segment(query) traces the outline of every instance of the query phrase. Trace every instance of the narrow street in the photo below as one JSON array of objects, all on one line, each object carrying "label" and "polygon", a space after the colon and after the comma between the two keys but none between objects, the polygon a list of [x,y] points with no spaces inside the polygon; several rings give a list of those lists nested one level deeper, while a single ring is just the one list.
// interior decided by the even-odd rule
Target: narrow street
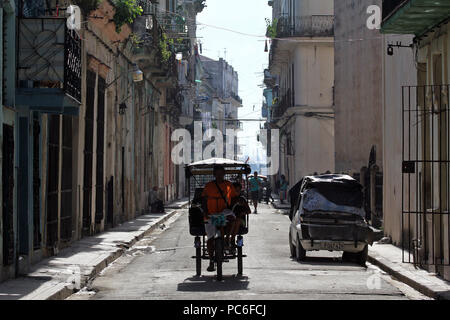
[{"label": "narrow street", "polygon": [[[296,312],[299,300],[450,300],[450,1],[408,0],[61,0],[4,0],[0,2],[0,181],[0,300],[145,300],[146,309],[152,300],[188,301],[191,306],[212,300],[289,300]],[[249,225],[235,225],[227,230],[248,233],[236,240],[236,260],[217,240],[214,253],[202,255],[224,261],[223,272],[207,272],[210,261],[200,259],[199,235],[216,236],[233,216],[239,221],[250,211],[246,205],[262,199],[275,202],[258,206],[258,214],[250,214]],[[202,315],[190,310],[182,315]],[[251,316],[251,309],[238,314]]]},{"label": "narrow street", "polygon": [[367,284],[370,277],[379,274],[380,270],[369,264],[367,269],[352,263],[343,263],[339,253],[321,252],[308,253],[308,259],[302,264],[290,258],[287,236],[289,221],[288,216],[277,210],[262,204],[258,215],[250,215],[250,231],[244,240],[244,254],[249,255],[244,260],[244,276],[237,278],[236,260],[232,260],[224,265],[224,282],[215,281],[215,273],[206,272],[206,261],[203,262],[203,273],[201,277],[195,277],[195,260],[190,257],[194,254],[193,237],[188,234],[187,210],[182,210],[168,221],[164,226],[139,242],[106,269],[90,285],[68,299],[118,299],[122,300],[137,299],[193,299],[198,300],[221,299],[231,300],[242,299],[371,299],[425,299],[421,294],[381,273],[380,285],[378,289],[370,289]]}]

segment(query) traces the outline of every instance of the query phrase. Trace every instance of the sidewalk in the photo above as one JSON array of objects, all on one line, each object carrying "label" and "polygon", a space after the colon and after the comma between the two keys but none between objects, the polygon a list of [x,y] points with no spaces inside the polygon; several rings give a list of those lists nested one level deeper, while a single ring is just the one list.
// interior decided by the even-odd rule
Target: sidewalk
[{"label": "sidewalk", "polygon": [[369,247],[369,252],[368,261],[394,277],[398,280],[406,284],[425,295],[432,298],[440,300],[450,300],[450,282],[446,281],[427,271],[419,268],[415,268],[412,263],[402,263],[402,249],[390,244],[380,244],[374,243],[374,245]]},{"label": "sidewalk", "polygon": [[274,197],[274,201],[275,200],[272,204],[275,209],[289,210],[291,206],[291,205],[287,200],[282,204],[279,199],[278,197]]},{"label": "sidewalk", "polygon": [[20,299],[31,300],[57,300],[64,299],[86,285],[88,281],[94,277],[116,259],[121,256],[124,251],[175,214],[178,210],[188,203],[186,198],[174,202],[166,206],[166,214],[148,214],[140,216],[117,227],[91,237],[87,237],[75,242],[71,246],[60,251],[58,255],[46,259],[33,266],[31,272],[16,279],[9,280],[0,284],[0,300],[16,300]]},{"label": "sidewalk", "polygon": [[174,201],[168,204],[165,204],[165,208],[168,209],[180,209],[188,203],[189,199],[190,198],[186,197],[179,200]]}]

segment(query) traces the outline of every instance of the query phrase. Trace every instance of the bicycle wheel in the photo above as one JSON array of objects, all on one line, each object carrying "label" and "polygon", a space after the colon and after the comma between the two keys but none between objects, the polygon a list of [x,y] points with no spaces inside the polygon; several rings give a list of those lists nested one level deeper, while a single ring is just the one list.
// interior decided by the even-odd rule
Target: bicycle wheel
[{"label": "bicycle wheel", "polygon": [[201,275],[201,266],[202,254],[201,250],[202,250],[201,244],[200,237],[196,237],[195,239],[196,257],[196,275],[199,276]]},{"label": "bicycle wheel", "polygon": [[218,281],[222,281],[222,271],[223,251],[223,241],[222,237],[219,237],[215,239],[215,258],[217,265],[217,279]]},{"label": "bicycle wheel", "polygon": [[241,244],[243,240],[243,238],[242,236],[238,236],[238,240],[237,255],[238,271],[238,275],[242,275],[243,273],[243,259],[242,246]]}]

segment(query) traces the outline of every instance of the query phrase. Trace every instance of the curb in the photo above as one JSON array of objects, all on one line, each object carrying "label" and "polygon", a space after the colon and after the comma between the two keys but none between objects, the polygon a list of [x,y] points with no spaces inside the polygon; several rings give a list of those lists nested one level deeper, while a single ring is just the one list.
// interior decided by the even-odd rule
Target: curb
[{"label": "curb", "polygon": [[[137,242],[152,232],[157,228],[163,223],[172,217],[180,211],[176,209],[171,212],[165,215],[158,220],[147,229],[130,241],[118,244],[118,250],[112,253],[107,257],[95,266],[92,272],[84,277],[80,286],[81,288],[87,285],[91,281],[102,271],[109,265],[121,256],[128,248],[133,246]],[[71,288],[71,284],[66,284],[44,300],[63,300],[69,297],[79,290]]]},{"label": "curb", "polygon": [[271,204],[274,209],[281,210],[285,210],[289,211],[290,209],[290,207],[279,206],[278,204],[273,203]]},{"label": "curb", "polygon": [[433,289],[428,286],[423,284],[404,274],[399,268],[392,265],[389,261],[382,257],[377,256],[370,253],[369,250],[367,261],[379,267],[380,269],[416,290],[421,293],[431,298],[438,300],[450,300],[449,292],[440,292]]}]

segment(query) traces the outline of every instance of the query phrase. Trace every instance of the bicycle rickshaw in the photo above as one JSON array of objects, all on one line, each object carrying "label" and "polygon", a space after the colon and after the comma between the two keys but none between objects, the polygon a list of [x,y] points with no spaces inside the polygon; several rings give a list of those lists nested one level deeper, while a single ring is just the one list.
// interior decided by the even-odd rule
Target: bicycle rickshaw
[{"label": "bicycle rickshaw", "polygon": [[[248,204],[248,175],[251,171],[250,166],[244,162],[220,158],[212,158],[207,160],[191,163],[185,167],[185,171],[189,195],[189,230],[191,235],[195,237],[194,242],[194,246],[196,250],[196,255],[191,258],[196,258],[196,272],[197,276],[201,276],[201,270],[202,260],[210,260],[206,244],[207,240],[206,237],[204,216],[202,208],[202,193],[204,188],[207,183],[214,180],[213,171],[214,165],[222,165],[225,169],[225,179],[231,182],[241,182],[245,198]],[[224,240],[219,228],[217,229],[214,242],[214,258],[217,265],[217,280],[222,281],[222,263],[233,259],[237,260],[238,275],[242,275],[243,271],[243,257],[245,257],[242,251],[243,243],[243,235],[247,234],[249,229],[248,219],[248,215],[244,215],[245,223],[241,224],[237,236],[236,245],[237,249],[233,254],[224,252]]]}]

